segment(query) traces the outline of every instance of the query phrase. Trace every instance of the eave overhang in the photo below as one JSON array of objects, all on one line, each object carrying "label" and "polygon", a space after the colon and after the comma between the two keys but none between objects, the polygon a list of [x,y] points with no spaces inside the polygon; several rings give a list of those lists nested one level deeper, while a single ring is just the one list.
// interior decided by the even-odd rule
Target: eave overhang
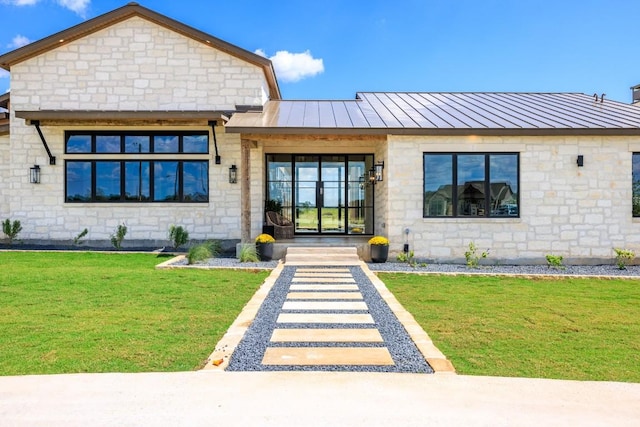
[{"label": "eave overhang", "polygon": [[110,122],[114,121],[121,122],[162,121],[178,121],[182,122],[199,121],[207,123],[211,121],[222,123],[226,123],[229,119],[231,113],[224,111],[107,111],[85,110],[36,110],[32,111],[15,111],[16,118],[21,118],[30,121],[35,120],[42,121],[46,121],[47,125],[66,124],[69,122]]},{"label": "eave overhang", "polygon": [[386,135],[433,136],[554,136],[640,136],[640,128],[614,129],[610,128],[596,129],[524,129],[444,129],[378,128],[318,128],[300,127],[296,128],[274,127],[235,127],[225,126],[225,132],[232,133],[259,135]]}]

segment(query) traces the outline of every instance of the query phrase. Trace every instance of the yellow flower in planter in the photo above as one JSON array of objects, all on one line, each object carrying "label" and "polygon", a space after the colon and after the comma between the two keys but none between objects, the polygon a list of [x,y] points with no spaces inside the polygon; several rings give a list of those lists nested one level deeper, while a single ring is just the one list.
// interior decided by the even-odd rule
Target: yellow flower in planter
[{"label": "yellow flower in planter", "polygon": [[275,240],[271,235],[263,233],[256,237],[255,242],[258,243],[273,243],[276,241]]},{"label": "yellow flower in planter", "polygon": [[382,236],[373,236],[368,242],[370,245],[387,246],[389,245],[389,240],[386,238]]}]

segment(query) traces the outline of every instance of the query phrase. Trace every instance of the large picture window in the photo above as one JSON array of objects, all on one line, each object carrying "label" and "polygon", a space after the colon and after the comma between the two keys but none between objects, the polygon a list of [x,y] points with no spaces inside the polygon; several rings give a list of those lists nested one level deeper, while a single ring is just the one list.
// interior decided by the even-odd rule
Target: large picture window
[{"label": "large picture window", "polygon": [[[65,171],[65,201],[70,203],[103,202],[196,202],[209,202],[208,173],[209,161],[198,154],[208,154],[208,132],[67,132],[65,150],[67,154],[93,154],[101,156],[91,159],[67,159]],[[166,154],[194,154],[193,159],[177,159]],[[108,159],[105,155],[117,158]]]},{"label": "large picture window", "polygon": [[519,217],[519,155],[515,153],[424,153],[424,194],[423,217]]}]

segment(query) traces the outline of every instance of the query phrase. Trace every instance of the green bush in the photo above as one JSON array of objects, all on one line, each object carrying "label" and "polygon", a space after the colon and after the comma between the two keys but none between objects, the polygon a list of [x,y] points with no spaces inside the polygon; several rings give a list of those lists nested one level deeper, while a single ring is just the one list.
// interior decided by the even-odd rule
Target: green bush
[{"label": "green bush", "polygon": [[111,242],[114,247],[114,248],[119,249],[121,248],[122,242],[128,231],[127,226],[123,223],[118,225],[116,229],[114,234],[111,235]]},{"label": "green bush", "polygon": [[83,243],[84,243],[83,239],[88,233],[88,229],[86,228],[81,232],[75,237],[74,237],[73,241],[75,245],[79,245]]},{"label": "green bush", "polygon": [[563,256],[559,255],[548,254],[547,256],[546,254],[546,258],[548,265],[548,267],[552,268],[551,267],[560,269],[564,269],[563,260]]},{"label": "green bush", "polygon": [[6,235],[9,246],[11,246],[16,239],[22,228],[20,221],[18,220],[11,222],[10,219],[6,219],[2,224],[3,233]]},{"label": "green bush", "polygon": [[635,258],[635,251],[619,248],[614,248],[616,255],[616,263],[619,269],[623,270],[626,269],[626,264],[631,261]]},{"label": "green bush", "polygon": [[489,253],[489,249],[478,254],[478,250],[474,242],[472,240],[469,244],[468,249],[465,253],[466,262],[468,267],[473,268],[478,268],[480,258],[487,258]]},{"label": "green bush", "polygon": [[408,253],[404,252],[399,253],[396,258],[398,262],[406,263],[410,266],[412,267],[416,267],[417,263],[414,256],[414,251],[410,250]]},{"label": "green bush", "polygon": [[189,240],[189,233],[184,227],[180,226],[171,225],[169,229],[169,240],[172,242],[174,250],[176,250],[181,246],[185,245]]}]

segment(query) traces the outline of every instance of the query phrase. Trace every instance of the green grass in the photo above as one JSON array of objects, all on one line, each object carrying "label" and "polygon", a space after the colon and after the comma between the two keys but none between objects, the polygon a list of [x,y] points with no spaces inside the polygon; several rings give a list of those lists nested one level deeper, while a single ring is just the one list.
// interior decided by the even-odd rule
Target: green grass
[{"label": "green grass", "polygon": [[379,274],[381,278],[397,298],[429,334],[435,344],[453,363],[458,373],[476,375],[640,382],[640,280],[558,279],[531,280],[514,278],[427,276],[400,274]]},{"label": "green grass", "polygon": [[153,266],[167,259],[144,254],[55,253],[0,252],[0,375],[71,373],[88,372],[125,372],[194,370],[202,366],[217,342],[268,274],[264,272],[182,269],[156,270]]}]

